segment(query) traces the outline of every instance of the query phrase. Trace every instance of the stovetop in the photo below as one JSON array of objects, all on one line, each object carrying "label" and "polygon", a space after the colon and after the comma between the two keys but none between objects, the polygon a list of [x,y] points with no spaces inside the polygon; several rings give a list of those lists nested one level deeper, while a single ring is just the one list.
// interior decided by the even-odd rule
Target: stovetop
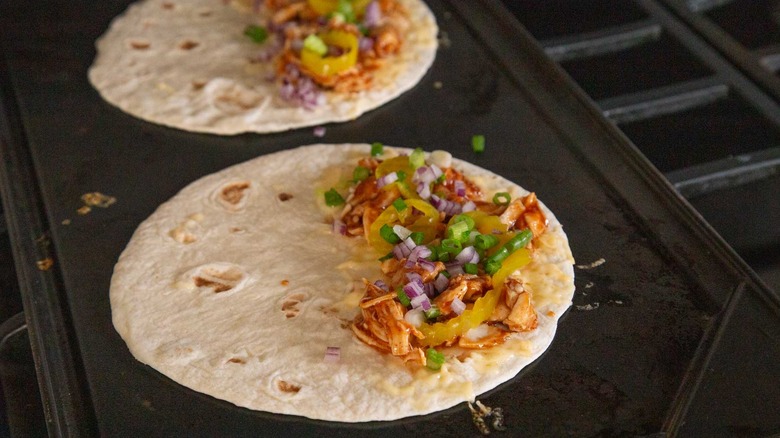
[{"label": "stovetop", "polygon": [[[621,2],[619,9],[612,0],[544,1],[502,0],[545,50],[643,154],[671,181],[680,193],[762,277],[769,286],[780,291],[780,205],[775,199],[780,190],[780,29],[780,1],[670,0]],[[6,227],[0,214],[0,322],[9,321],[22,310]],[[27,430],[41,431],[42,415],[35,405],[30,410],[13,412],[37,423],[16,423]],[[18,340],[9,349],[16,359],[29,362],[17,376],[34,372],[29,354],[20,352]],[[26,379],[23,383],[35,389],[35,380]],[[8,431],[0,426],[0,437]]]},{"label": "stovetop", "polygon": [[640,0],[622,3],[618,9],[612,0],[545,1],[502,0],[505,4],[559,66],[573,79],[601,110],[675,186],[681,194],[753,268],[770,287],[780,291],[780,206],[777,198],[780,188],[780,5],[778,0],[735,1],[723,0]]}]

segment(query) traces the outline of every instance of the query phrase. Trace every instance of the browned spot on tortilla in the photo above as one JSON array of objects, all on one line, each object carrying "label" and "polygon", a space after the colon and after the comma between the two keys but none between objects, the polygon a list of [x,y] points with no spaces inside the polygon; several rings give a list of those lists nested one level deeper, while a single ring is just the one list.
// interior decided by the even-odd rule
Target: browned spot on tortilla
[{"label": "browned spot on tortilla", "polygon": [[247,362],[243,359],[234,357],[234,358],[229,359],[228,362],[233,363],[241,364],[245,364]]},{"label": "browned spot on tortilla", "polygon": [[233,288],[232,286],[222,283],[202,278],[203,277],[195,277],[194,280],[196,287],[202,287],[204,286],[212,288],[215,293],[225,292]]},{"label": "browned spot on tortilla", "polygon": [[46,271],[50,269],[53,266],[54,262],[52,258],[48,257],[47,258],[40,260],[36,261],[36,265],[38,269],[42,271]]},{"label": "browned spot on tortilla", "polygon": [[145,50],[149,48],[150,48],[151,44],[150,42],[143,40],[134,40],[130,42],[131,49],[132,48],[138,50]]},{"label": "browned spot on tortilla", "polygon": [[291,393],[297,393],[301,390],[301,386],[290,383],[283,380],[280,380],[276,383],[280,391]]},{"label": "browned spot on tortilla", "polygon": [[179,48],[183,50],[190,50],[194,48],[199,46],[199,43],[195,41],[189,40],[184,40],[186,41],[182,41],[179,45]]},{"label": "browned spot on tortilla", "polygon": [[219,293],[231,290],[243,278],[243,273],[236,269],[235,268],[222,271],[212,268],[206,268],[201,271],[201,273],[193,277],[193,281],[197,287],[207,287],[212,289],[214,293]]},{"label": "browned spot on tortilla", "polygon": [[202,17],[206,17],[211,16],[213,12],[210,10],[202,10],[204,11],[200,11],[198,15]]},{"label": "browned spot on tortilla", "polygon": [[169,2],[166,2],[162,4],[163,9],[165,9],[169,10],[173,9],[175,5],[174,4]]},{"label": "browned spot on tortilla", "polygon": [[285,286],[289,285],[289,280],[285,280],[287,279],[283,280],[279,283],[283,286]]},{"label": "browned spot on tortilla", "polygon": [[191,82],[193,89],[198,90],[202,89],[207,83],[207,81],[202,79],[196,79]]},{"label": "browned spot on tortilla", "polygon": [[230,230],[231,233],[240,233],[245,231],[245,229],[244,228],[236,227],[231,227]]},{"label": "browned spot on tortilla", "polygon": [[292,318],[296,316],[300,313],[299,305],[304,301],[305,295],[301,293],[294,293],[284,298],[282,302],[281,309],[285,314],[285,318]]},{"label": "browned spot on tortilla", "polygon": [[221,193],[221,199],[227,203],[234,206],[238,205],[244,197],[245,191],[249,188],[250,184],[247,182],[238,182],[236,183],[232,183],[222,188]]},{"label": "browned spot on tortilla", "polygon": [[293,198],[293,195],[286,193],[283,192],[278,195],[279,200],[283,202],[286,201],[287,201]]},{"label": "browned spot on tortilla", "polygon": [[555,312],[551,310],[550,309],[547,313],[547,316],[552,317],[556,316],[555,315]]}]

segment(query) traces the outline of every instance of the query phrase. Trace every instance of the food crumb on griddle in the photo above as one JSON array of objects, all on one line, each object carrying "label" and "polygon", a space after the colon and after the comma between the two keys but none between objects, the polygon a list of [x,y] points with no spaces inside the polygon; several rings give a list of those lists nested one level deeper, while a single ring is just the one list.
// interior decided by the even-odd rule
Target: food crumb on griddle
[{"label": "food crumb on griddle", "polygon": [[479,401],[475,401],[476,407],[470,402],[467,402],[469,409],[471,412],[473,422],[482,435],[489,435],[491,430],[502,431],[506,430],[504,423],[503,410],[500,408],[493,408],[486,406]]},{"label": "food crumb on griddle", "polygon": [[586,270],[595,268],[605,263],[605,258],[601,258],[589,264],[585,265],[576,265],[576,268]]},{"label": "food crumb on griddle", "polygon": [[48,257],[47,258],[40,260],[36,261],[36,265],[38,269],[42,271],[46,271],[50,269],[53,266],[54,262],[52,258]]},{"label": "food crumb on griddle", "polygon": [[286,193],[283,192],[278,195],[279,200],[283,202],[286,201],[287,201],[293,198],[293,195]]}]

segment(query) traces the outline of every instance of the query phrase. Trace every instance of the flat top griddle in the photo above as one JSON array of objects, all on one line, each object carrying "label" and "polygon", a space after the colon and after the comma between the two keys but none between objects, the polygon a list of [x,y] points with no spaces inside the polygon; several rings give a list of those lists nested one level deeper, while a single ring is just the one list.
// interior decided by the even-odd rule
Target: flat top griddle
[{"label": "flat top griddle", "polygon": [[[780,301],[700,218],[645,159],[548,60],[517,21],[497,2],[428,1],[439,22],[442,44],[433,67],[420,84],[396,100],[349,123],[328,125],[325,138],[315,138],[310,128],[269,135],[214,136],[189,133],[153,125],[124,114],[101,99],[85,78],[94,54],[94,41],[129,1],[39,1],[0,3],[0,37],[3,52],[0,80],[0,182],[42,393],[52,434],[76,436],[322,436],[421,434],[432,436],[477,435],[465,404],[431,415],[390,422],[358,424],[330,423],[243,409],[184,388],[134,359],[112,326],[108,295],[112,267],[135,229],[161,203],[199,177],[262,154],[312,143],[371,142],[446,150],[535,191],[564,224],[577,263],[574,305],[561,320],[553,345],[538,361],[507,383],[479,397],[486,405],[503,408],[510,435],[735,435],[762,436],[780,432],[780,392],[775,381],[780,371]],[[118,198],[115,205],[79,215],[82,194],[97,191]],[[487,136],[487,151],[474,155],[469,141],[474,133]],[[42,271],[35,263],[50,257],[55,264]]]}]

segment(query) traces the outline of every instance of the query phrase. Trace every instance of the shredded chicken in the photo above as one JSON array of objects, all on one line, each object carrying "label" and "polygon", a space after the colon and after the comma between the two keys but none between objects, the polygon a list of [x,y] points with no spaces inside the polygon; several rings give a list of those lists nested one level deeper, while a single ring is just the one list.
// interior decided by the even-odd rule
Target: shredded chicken
[{"label": "shredded chicken", "polygon": [[349,93],[363,91],[372,88],[374,72],[384,65],[384,60],[398,53],[403,47],[403,37],[410,25],[407,12],[394,0],[383,0],[379,2],[381,17],[379,24],[371,28],[367,37],[373,42],[367,47],[362,47],[358,54],[357,64],[348,69],[332,75],[322,75],[308,69],[302,63],[300,57],[300,44],[308,35],[317,33],[323,30],[338,30],[351,33],[358,38],[364,38],[359,27],[355,24],[346,22],[340,18],[333,17],[323,24],[320,17],[305,0],[265,0],[265,8],[272,13],[271,24],[276,27],[284,29],[285,41],[283,51],[277,62],[277,73],[280,78],[285,78],[290,64],[321,87],[341,93]]},{"label": "shredded chicken", "polygon": [[406,356],[414,350],[410,342],[410,335],[420,339],[425,336],[404,319],[405,308],[398,302],[393,299],[395,293],[388,293],[370,282],[364,280],[366,287],[366,293],[360,304],[362,314],[352,323],[352,329],[358,337],[366,343],[382,351],[388,352],[396,356]]},{"label": "shredded chicken", "polygon": [[547,226],[547,220],[540,208],[535,193],[531,193],[524,197],[515,199],[500,216],[501,222],[509,227],[509,229],[522,229],[529,228],[535,238],[543,234]]},{"label": "shredded chicken", "polygon": [[453,312],[451,308],[452,301],[457,298],[464,302],[469,301],[482,296],[492,287],[492,283],[489,277],[485,275],[481,276],[469,274],[461,274],[451,278],[448,288],[435,298],[433,303],[438,306],[443,315],[449,315]]}]

